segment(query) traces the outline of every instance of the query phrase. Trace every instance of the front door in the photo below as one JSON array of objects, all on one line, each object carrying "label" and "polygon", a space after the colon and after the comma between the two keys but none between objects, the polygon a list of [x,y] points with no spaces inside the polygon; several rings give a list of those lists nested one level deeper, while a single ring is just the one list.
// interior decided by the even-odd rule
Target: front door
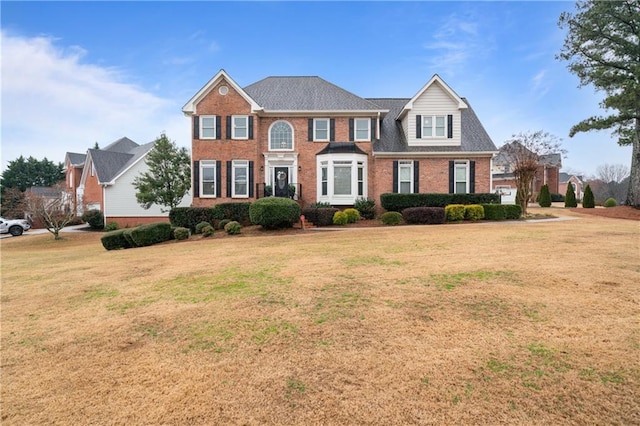
[{"label": "front door", "polygon": [[274,167],[274,195],[277,197],[282,197],[289,198],[289,178],[288,174],[289,170],[288,167]]}]

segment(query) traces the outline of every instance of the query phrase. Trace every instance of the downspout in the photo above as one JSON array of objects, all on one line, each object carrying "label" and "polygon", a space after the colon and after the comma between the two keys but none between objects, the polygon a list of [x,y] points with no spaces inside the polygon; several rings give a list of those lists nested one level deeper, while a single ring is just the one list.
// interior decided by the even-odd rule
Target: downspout
[{"label": "downspout", "polygon": [[103,189],[102,194],[103,216],[103,226],[106,226],[107,222],[106,201],[106,189],[108,185],[106,184],[102,184]]}]

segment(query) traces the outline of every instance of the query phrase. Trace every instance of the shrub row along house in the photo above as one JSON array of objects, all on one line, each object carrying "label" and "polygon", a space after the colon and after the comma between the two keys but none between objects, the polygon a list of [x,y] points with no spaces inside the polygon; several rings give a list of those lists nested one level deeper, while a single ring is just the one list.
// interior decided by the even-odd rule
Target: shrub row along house
[{"label": "shrub row along house", "polygon": [[358,198],[370,198],[378,201],[382,193],[486,193],[492,191],[491,163],[497,149],[468,102],[455,93],[438,75],[434,75],[412,98],[362,98],[318,77],[269,77],[242,88],[222,69],[184,105],[183,112],[192,121],[193,206],[202,207],[224,202],[249,201],[266,196],[289,197],[299,201],[302,207],[318,201],[341,207],[352,206]]}]

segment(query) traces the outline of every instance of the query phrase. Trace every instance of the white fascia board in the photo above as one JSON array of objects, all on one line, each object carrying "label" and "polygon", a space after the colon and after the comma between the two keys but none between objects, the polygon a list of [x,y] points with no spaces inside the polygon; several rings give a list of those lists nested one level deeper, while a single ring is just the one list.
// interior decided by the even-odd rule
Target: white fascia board
[{"label": "white fascia board", "polygon": [[81,177],[79,185],[80,186],[84,187],[86,180],[87,173],[90,173],[93,161],[89,152],[88,150],[87,153],[85,160],[85,167],[83,167],[83,171]]},{"label": "white fascia board", "polygon": [[284,116],[297,116],[316,117],[325,118],[329,116],[368,116],[376,119],[380,115],[381,117],[390,111],[388,110],[308,110],[310,111],[302,110],[263,110],[257,114],[262,117],[275,116],[281,117]]},{"label": "white fascia board", "polygon": [[196,106],[202,98],[206,96],[221,79],[224,79],[250,104],[252,112],[256,112],[263,109],[236,83],[222,68],[218,73],[211,78],[182,108],[183,114],[186,116],[197,114]]},{"label": "white fascia board", "polygon": [[498,151],[477,151],[465,152],[457,151],[435,152],[376,152],[374,151],[372,156],[382,158],[400,158],[423,157],[493,157]]},{"label": "white fascia board", "polygon": [[435,73],[432,78],[410,99],[400,112],[396,118],[398,120],[413,108],[413,103],[432,85],[437,82],[454,101],[458,103],[458,109],[464,109],[469,108],[459,95],[436,74]]}]

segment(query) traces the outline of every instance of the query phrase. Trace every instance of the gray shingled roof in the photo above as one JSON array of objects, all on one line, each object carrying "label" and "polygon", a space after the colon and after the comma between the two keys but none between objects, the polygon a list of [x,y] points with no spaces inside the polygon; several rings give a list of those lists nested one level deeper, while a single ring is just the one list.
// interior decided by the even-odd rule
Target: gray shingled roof
[{"label": "gray shingled roof", "polygon": [[[127,138],[123,138],[106,147],[110,150],[93,149],[87,150],[94,164],[99,183],[105,183],[110,182],[146,154],[153,146],[155,142],[151,142],[144,145],[139,145]],[[131,147],[128,152],[119,152],[127,146]]]},{"label": "gray shingled roof", "polygon": [[369,100],[382,108],[391,110],[382,120],[380,140],[374,142],[373,148],[374,152],[422,153],[453,152],[486,152],[497,151],[496,147],[467,100],[462,98],[469,108],[461,110],[461,146],[408,146],[400,121],[394,120],[410,99],[406,98],[396,99],[369,99]]},{"label": "gray shingled roof", "polygon": [[126,137],[124,137],[112,143],[101,150],[106,151],[117,152],[124,153],[128,153],[133,149],[139,146],[138,144]]},{"label": "gray shingled roof", "polygon": [[242,89],[262,107],[266,110],[281,111],[379,111],[380,107],[319,77],[313,76],[292,77],[267,77]]},{"label": "gray shingled roof", "polygon": [[70,162],[73,166],[79,166],[83,165],[86,159],[86,154],[67,152],[66,155]]}]

